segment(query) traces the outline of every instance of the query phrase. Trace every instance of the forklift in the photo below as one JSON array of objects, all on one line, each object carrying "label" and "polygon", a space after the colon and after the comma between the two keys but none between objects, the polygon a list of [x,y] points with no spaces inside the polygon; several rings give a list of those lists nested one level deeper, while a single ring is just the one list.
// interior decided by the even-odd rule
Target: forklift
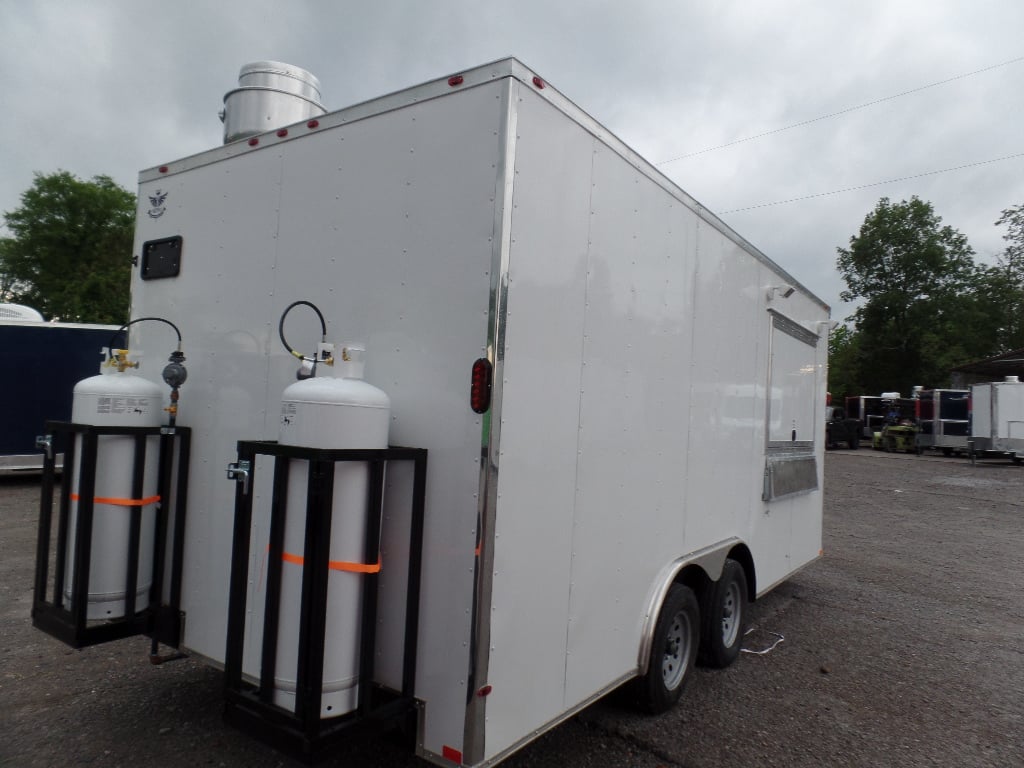
[{"label": "forklift", "polygon": [[913,418],[901,410],[902,400],[897,393],[884,393],[882,402],[884,407],[885,417],[881,430],[873,433],[872,438],[872,447],[876,450],[883,450],[887,452],[901,452],[912,453],[916,452],[916,437],[918,428]]}]

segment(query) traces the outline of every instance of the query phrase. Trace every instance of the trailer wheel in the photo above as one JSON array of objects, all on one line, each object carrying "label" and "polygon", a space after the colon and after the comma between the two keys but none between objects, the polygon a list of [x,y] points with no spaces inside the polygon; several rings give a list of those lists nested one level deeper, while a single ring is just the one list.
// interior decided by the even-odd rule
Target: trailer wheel
[{"label": "trailer wheel", "polygon": [[698,602],[691,589],[679,584],[674,584],[670,588],[662,605],[654,633],[647,673],[635,681],[636,697],[641,708],[652,714],[664,712],[678,701],[694,667],[699,643],[700,613]]},{"label": "trailer wheel", "polygon": [[706,590],[702,607],[702,633],[699,660],[703,665],[719,669],[727,667],[734,662],[740,653],[746,622],[748,598],[746,577],[742,566],[736,560],[726,559],[720,579]]}]

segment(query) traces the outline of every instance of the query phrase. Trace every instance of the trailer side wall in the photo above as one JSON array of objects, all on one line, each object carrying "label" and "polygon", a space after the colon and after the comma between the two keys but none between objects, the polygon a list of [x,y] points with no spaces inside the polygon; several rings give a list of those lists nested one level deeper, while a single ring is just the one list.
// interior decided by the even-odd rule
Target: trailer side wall
[{"label": "trailer side wall", "polygon": [[[745,541],[754,553],[759,587],[766,589],[820,554],[821,417],[827,346],[817,335],[826,314],[819,302],[802,292],[769,299],[766,287],[784,282],[783,277],[603,139],[529,89],[513,85],[516,135],[501,411],[501,439],[494,532],[483,544],[493,547],[493,581],[484,621],[489,621],[488,654],[476,686],[490,685],[488,697],[472,702],[467,733],[484,728],[481,752],[465,756],[472,762],[497,758],[557,719],[637,672],[639,643],[651,594],[673,561],[730,539]],[[812,463],[811,491],[762,502],[763,476],[769,455],[801,455]]]}]

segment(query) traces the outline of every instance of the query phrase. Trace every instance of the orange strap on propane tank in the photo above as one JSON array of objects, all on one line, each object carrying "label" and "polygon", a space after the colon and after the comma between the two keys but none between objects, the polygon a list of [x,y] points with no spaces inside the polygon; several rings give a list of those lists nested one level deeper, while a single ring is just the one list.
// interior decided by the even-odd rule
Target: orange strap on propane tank
[{"label": "orange strap on propane tank", "polygon": [[[104,504],[118,506],[144,506],[158,502],[161,499],[159,495],[139,499],[115,498],[109,497],[94,497],[93,502],[97,504]],[[76,501],[80,501],[80,495],[73,493],[70,496],[71,500]]]},{"label": "orange strap on propane tank", "polygon": [[[329,561],[328,567],[333,570],[367,574],[380,573],[381,567],[379,560],[376,564],[366,564],[343,561]],[[304,557],[286,552],[282,554],[282,559],[286,562],[298,565],[304,565]]]}]

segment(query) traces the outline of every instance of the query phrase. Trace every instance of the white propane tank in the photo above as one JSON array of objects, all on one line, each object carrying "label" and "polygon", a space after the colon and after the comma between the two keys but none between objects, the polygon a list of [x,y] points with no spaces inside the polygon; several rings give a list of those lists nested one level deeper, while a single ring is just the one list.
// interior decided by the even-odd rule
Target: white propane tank
[{"label": "white propane tank", "polygon": [[[358,691],[362,574],[345,569],[344,564],[363,564],[369,468],[362,462],[338,462],[335,470],[329,558],[331,565],[328,581],[321,718],[337,717],[356,709]],[[346,347],[336,366],[339,377],[319,376],[294,383],[283,391],[279,439],[281,444],[322,449],[379,449],[387,447],[391,405],[387,394],[363,380],[362,348]],[[289,473],[281,588],[281,596],[274,703],[294,712],[308,467],[308,462],[293,461]]]},{"label": "white propane tank", "polygon": [[[87,620],[124,617],[127,582],[127,559],[131,512],[137,508],[141,514],[141,530],[135,612],[148,608],[153,566],[153,552],[157,513],[158,459],[157,438],[148,438],[142,498],[132,498],[135,438],[119,436],[99,436],[98,441],[88,593]],[[110,368],[110,372],[84,379],[76,384],[73,391],[72,419],[74,423],[98,426],[154,427],[161,425],[163,390],[158,384],[136,375]],[[70,526],[73,531],[77,522],[83,438],[76,435],[75,462],[71,491]],[[70,601],[71,595],[75,542],[69,540],[66,563],[65,597]]]}]

